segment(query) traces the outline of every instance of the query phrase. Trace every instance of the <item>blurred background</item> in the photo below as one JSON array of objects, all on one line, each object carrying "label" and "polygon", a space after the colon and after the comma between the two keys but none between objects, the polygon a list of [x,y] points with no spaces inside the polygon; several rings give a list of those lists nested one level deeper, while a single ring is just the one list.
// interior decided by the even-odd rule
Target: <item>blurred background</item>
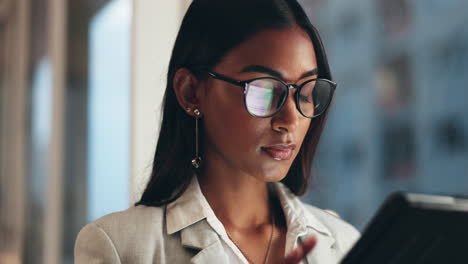
[{"label": "blurred background", "polygon": [[[191,0],[160,1],[132,0],[0,0],[0,263],[73,263],[73,243],[79,230],[85,224],[113,211],[124,210],[137,200],[143,189],[151,168],[151,161],[158,133],[159,115],[170,53],[181,20]],[[334,103],[320,146],[313,173],[313,184],[303,200],[321,207],[337,211],[343,218],[362,230],[388,194],[397,190],[403,190],[468,195],[468,50],[468,1],[462,0],[301,0],[302,4],[322,34],[335,78],[339,84]]]}]

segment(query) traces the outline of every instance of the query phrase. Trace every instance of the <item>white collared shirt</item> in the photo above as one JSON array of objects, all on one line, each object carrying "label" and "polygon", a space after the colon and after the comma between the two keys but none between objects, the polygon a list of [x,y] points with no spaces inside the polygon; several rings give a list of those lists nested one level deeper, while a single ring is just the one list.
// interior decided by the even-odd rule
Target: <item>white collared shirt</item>
[{"label": "white collared shirt", "polygon": [[[201,191],[197,178],[194,177],[187,189],[178,199],[164,207],[155,207],[139,206],[130,208],[125,211],[108,215],[84,227],[78,236],[75,248],[75,263],[214,263],[249,263],[237,247],[229,238],[223,225],[216,216]],[[303,203],[281,183],[274,183],[274,188],[280,201],[285,217],[287,228],[285,251],[285,256],[298,245],[300,239],[304,239],[312,234],[317,236],[318,242],[312,253],[307,256],[303,263],[336,264],[352,246],[359,237],[359,233],[350,225],[333,215],[315,207]]]}]

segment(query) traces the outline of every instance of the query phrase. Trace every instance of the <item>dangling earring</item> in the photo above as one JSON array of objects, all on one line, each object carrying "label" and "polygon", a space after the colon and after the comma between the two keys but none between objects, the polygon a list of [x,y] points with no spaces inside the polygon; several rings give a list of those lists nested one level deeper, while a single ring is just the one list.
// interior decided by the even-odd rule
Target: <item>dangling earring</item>
[{"label": "dangling earring", "polygon": [[200,156],[199,155],[199,134],[198,136],[199,130],[198,125],[198,121],[201,115],[200,111],[197,109],[196,109],[193,111],[195,115],[195,157],[196,158],[192,159],[192,166],[193,166],[197,169],[200,167],[202,160]]}]

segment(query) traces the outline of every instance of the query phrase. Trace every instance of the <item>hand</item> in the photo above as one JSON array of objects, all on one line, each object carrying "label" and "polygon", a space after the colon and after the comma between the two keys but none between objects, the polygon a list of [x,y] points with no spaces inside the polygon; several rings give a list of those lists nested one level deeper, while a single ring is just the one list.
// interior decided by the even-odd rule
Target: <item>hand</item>
[{"label": "hand", "polygon": [[317,238],[314,236],[312,236],[307,239],[295,249],[285,258],[284,263],[287,264],[296,264],[300,262],[308,253],[310,253],[317,243]]}]

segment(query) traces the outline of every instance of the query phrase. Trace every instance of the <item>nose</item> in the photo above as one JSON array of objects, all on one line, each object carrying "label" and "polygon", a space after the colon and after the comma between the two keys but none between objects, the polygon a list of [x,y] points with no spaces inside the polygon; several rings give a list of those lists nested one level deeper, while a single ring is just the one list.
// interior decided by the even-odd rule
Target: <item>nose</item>
[{"label": "nose", "polygon": [[297,111],[296,104],[294,98],[294,94],[295,90],[290,90],[289,95],[281,110],[277,114],[272,117],[271,122],[272,129],[276,131],[281,133],[294,131],[298,124],[302,116],[298,110]]}]

